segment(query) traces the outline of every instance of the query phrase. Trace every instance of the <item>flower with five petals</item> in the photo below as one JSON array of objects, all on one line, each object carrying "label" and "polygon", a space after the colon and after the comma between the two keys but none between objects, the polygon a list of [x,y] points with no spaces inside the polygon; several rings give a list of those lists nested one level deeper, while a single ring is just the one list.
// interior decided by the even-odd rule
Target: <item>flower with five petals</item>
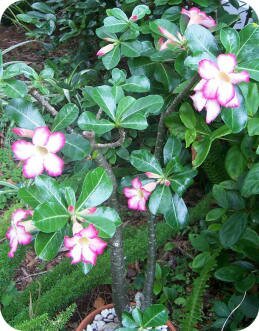
[{"label": "flower with five petals", "polygon": [[216,26],[216,22],[215,21],[212,17],[207,15],[207,14],[196,7],[193,7],[189,10],[185,10],[187,9],[182,8],[181,13],[188,16],[190,19],[188,23],[188,25],[196,24],[201,25],[202,25],[207,28],[211,28]]},{"label": "flower with five petals", "polygon": [[[65,135],[61,132],[55,132],[51,133],[48,127],[38,127],[31,133],[32,143],[25,140],[19,140],[12,144],[12,150],[14,154],[17,159],[23,161],[23,175],[27,178],[33,178],[43,173],[44,169],[51,176],[58,176],[62,174],[64,163],[62,159],[55,154],[62,149],[65,144]],[[24,134],[23,137],[28,137],[28,130],[24,131],[18,131],[16,127],[16,132],[20,135]]]}]

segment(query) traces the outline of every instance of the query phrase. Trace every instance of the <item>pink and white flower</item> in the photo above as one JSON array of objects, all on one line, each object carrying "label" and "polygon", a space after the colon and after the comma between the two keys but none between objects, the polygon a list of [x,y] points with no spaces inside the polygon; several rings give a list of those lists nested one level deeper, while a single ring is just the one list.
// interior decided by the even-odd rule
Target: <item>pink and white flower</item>
[{"label": "pink and white flower", "polygon": [[165,42],[163,38],[160,38],[158,42],[160,46],[160,51],[164,50],[168,48],[168,45],[173,45],[181,47],[185,44],[186,40],[184,36],[183,36],[178,32],[177,31],[177,36],[175,36],[169,32],[169,31],[162,27],[159,27],[159,29],[160,33],[164,35],[164,36],[167,40]]},{"label": "pink and white flower", "polygon": [[196,24],[201,25],[202,25],[207,28],[211,28],[216,26],[216,22],[215,21],[212,17],[207,15],[207,14],[196,7],[193,7],[189,10],[185,10],[187,9],[182,8],[181,13],[188,16],[190,19],[188,25]]},{"label": "pink and white flower", "polygon": [[57,132],[51,133],[48,127],[37,127],[33,132],[32,139],[32,143],[24,140],[19,140],[12,144],[12,150],[14,154],[17,159],[23,161],[23,175],[27,178],[33,178],[41,174],[45,171],[51,176],[58,176],[62,174],[64,163],[62,159],[55,154],[62,149],[65,144],[65,135],[61,132]]},{"label": "pink and white flower", "polygon": [[146,202],[152,191],[155,189],[156,185],[153,181],[153,183],[149,183],[143,186],[141,181],[140,181],[138,177],[136,177],[131,181],[132,187],[126,187],[122,190],[126,198],[128,198],[128,208],[130,209],[142,211],[146,211]]},{"label": "pink and white flower", "polygon": [[26,129],[20,128],[15,127],[15,128],[12,129],[12,132],[19,136],[23,137],[32,138],[33,136],[33,130]]},{"label": "pink and white flower", "polygon": [[222,54],[217,57],[217,61],[215,62],[206,59],[199,62],[199,66],[198,70],[201,80],[194,89],[196,93],[191,97],[194,103],[194,107],[200,112],[205,107],[207,112],[206,120],[207,124],[213,121],[219,114],[222,106],[229,108],[235,108],[240,106],[240,102],[237,96],[234,86],[235,85],[241,82],[249,82],[249,73],[245,71],[239,72],[234,72],[236,64],[237,64],[235,55],[231,54]]},{"label": "pink and white flower", "polygon": [[12,214],[11,221],[11,225],[8,229],[6,235],[7,239],[10,241],[9,244],[11,249],[8,254],[9,258],[13,258],[14,256],[15,251],[17,250],[18,244],[22,245],[26,245],[30,243],[32,240],[32,235],[28,232],[26,231],[25,227],[22,223],[22,221],[26,219],[28,216],[32,216],[33,212],[32,210],[28,210],[18,209]]},{"label": "pink and white flower", "polygon": [[98,231],[92,223],[88,227],[83,229],[72,237],[64,236],[64,246],[69,249],[69,253],[66,253],[68,257],[72,258],[71,264],[75,264],[80,262],[89,263],[93,265],[96,265],[97,256],[102,254],[107,245],[107,243],[98,237]]}]

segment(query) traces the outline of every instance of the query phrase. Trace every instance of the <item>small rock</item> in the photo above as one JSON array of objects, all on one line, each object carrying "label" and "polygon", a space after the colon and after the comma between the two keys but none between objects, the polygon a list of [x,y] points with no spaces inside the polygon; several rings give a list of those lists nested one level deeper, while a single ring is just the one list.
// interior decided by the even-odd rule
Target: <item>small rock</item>
[{"label": "small rock", "polygon": [[96,315],[94,320],[97,321],[103,320],[101,319],[103,318],[101,314],[98,314]]},{"label": "small rock", "polygon": [[103,331],[111,331],[115,330],[118,326],[119,325],[113,322],[109,322],[111,323],[108,323],[104,326]]},{"label": "small rock", "polygon": [[92,331],[92,326],[91,325],[87,325],[87,329],[85,330],[89,331]]}]

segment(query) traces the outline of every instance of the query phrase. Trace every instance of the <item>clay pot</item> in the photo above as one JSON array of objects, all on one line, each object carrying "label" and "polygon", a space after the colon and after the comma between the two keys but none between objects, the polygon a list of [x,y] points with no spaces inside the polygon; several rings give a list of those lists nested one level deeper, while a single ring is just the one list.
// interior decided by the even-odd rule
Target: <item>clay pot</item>
[{"label": "clay pot", "polygon": [[[108,304],[100,308],[93,311],[89,314],[82,320],[80,324],[77,328],[76,331],[81,331],[87,328],[87,325],[92,323],[96,315],[101,313],[102,310],[106,309],[110,309],[114,307],[114,305],[112,304]],[[169,321],[166,323],[170,331],[176,331],[175,326],[174,328],[173,324]]]}]

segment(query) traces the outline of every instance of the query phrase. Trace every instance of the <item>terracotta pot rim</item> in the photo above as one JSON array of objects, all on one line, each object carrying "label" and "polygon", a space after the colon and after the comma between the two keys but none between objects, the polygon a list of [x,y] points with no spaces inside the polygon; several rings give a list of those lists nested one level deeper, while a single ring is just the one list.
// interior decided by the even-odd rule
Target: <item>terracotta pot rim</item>
[{"label": "terracotta pot rim", "polygon": [[[113,308],[115,306],[112,304],[108,304],[94,310],[87,315],[81,322],[77,328],[76,331],[81,331],[87,327],[87,325],[91,323],[96,315],[100,313],[102,310],[107,309]],[[166,323],[168,327],[171,331],[177,331],[171,322],[172,321],[167,321],[167,323]]]}]

